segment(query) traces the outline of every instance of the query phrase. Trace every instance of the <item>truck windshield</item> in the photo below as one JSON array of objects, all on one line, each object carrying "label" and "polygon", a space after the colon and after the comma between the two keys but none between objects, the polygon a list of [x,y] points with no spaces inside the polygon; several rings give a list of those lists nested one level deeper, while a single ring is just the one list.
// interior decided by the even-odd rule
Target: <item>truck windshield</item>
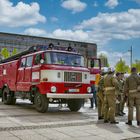
[{"label": "truck windshield", "polygon": [[84,57],[80,55],[67,53],[53,52],[46,52],[45,55],[45,63],[48,64],[56,64],[61,65],[76,66],[84,66]]}]

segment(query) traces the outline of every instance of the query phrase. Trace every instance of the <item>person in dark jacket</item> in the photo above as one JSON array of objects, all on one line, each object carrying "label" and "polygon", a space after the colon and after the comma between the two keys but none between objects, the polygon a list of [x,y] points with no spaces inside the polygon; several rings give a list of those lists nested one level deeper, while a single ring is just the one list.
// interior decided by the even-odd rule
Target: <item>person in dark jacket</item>
[{"label": "person in dark jacket", "polygon": [[92,85],[91,88],[91,92],[93,95],[92,99],[91,97],[90,100],[90,104],[91,104],[90,108],[93,108],[95,103],[95,107],[97,107],[97,101],[96,94],[96,90],[95,85]]}]

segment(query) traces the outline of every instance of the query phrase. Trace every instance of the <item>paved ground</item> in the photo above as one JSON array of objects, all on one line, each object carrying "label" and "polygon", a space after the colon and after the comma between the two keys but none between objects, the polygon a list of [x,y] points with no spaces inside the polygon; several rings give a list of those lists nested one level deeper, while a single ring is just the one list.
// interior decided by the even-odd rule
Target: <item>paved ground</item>
[{"label": "paved ground", "polygon": [[[127,116],[121,117],[117,117],[117,120],[121,122],[120,123],[116,125],[110,124],[104,124],[103,121],[97,121],[97,110],[95,109],[89,109],[89,105],[88,103],[78,112],[70,112],[68,108],[66,107],[60,109],[56,105],[54,106],[50,106],[49,111],[50,112],[44,113],[38,113],[31,104],[25,101],[25,102],[19,100],[17,104],[18,105],[12,106],[2,105],[4,104],[0,102],[0,140],[86,140],[84,139],[91,140],[103,140],[136,139],[140,139],[140,128],[136,126],[136,121],[133,122],[133,126],[129,126],[125,125],[125,121],[127,121]],[[127,114],[127,109],[125,111]]]}]

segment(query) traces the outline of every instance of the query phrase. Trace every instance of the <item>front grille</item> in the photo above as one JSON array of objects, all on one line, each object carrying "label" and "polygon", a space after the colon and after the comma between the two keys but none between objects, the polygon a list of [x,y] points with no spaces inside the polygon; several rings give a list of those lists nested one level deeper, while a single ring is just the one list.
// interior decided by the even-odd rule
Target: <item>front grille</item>
[{"label": "front grille", "polygon": [[64,82],[82,82],[82,73],[74,72],[64,72]]}]

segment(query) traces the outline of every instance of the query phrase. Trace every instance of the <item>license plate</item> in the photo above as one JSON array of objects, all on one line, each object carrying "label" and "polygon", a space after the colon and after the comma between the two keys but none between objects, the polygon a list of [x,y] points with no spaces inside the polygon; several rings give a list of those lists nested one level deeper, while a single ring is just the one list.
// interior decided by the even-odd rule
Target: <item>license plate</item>
[{"label": "license plate", "polygon": [[79,89],[69,89],[69,92],[79,92]]}]

